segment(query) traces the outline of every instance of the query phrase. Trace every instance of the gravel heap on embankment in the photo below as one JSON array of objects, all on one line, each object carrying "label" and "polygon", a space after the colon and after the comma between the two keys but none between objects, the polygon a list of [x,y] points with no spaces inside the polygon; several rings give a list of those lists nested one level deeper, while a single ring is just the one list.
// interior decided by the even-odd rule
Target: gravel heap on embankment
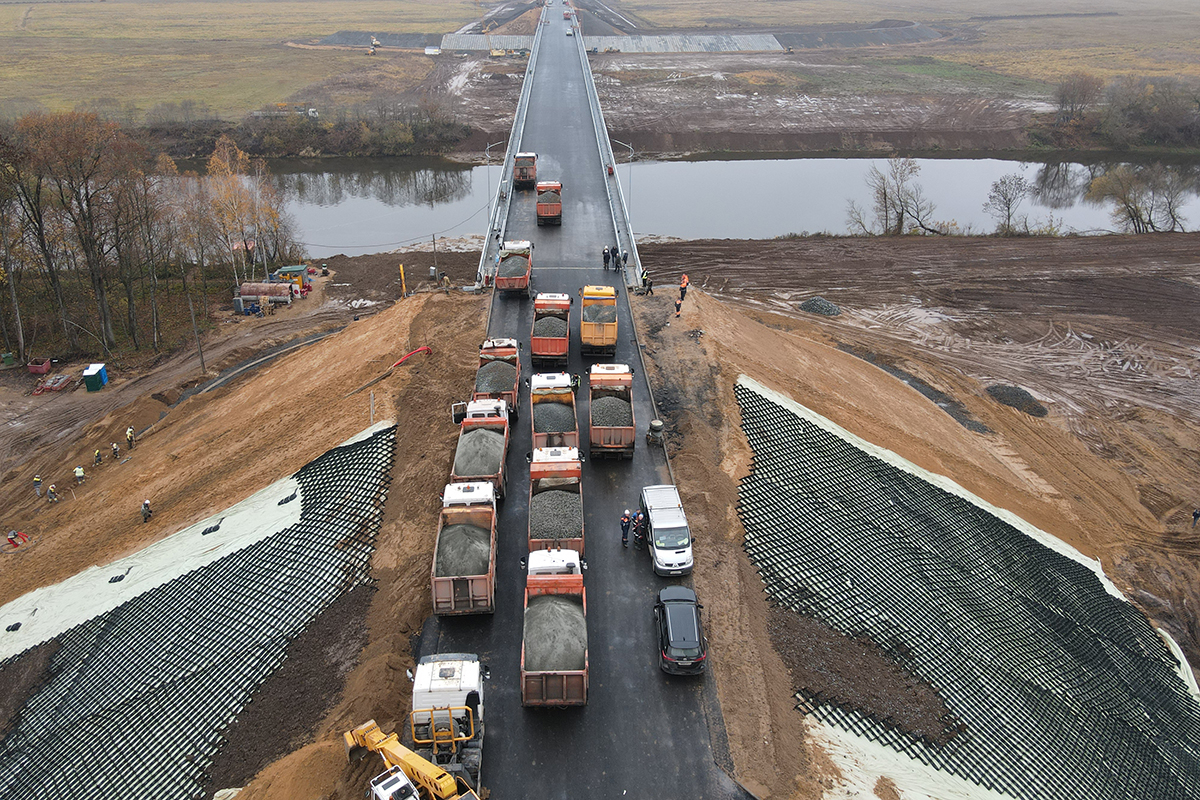
[{"label": "gravel heap on embankment", "polygon": [[801,303],[800,308],[805,311],[825,316],[838,316],[841,312],[840,308],[835,304],[819,296],[815,296]]},{"label": "gravel heap on embankment", "polygon": [[996,384],[988,386],[986,390],[990,396],[999,402],[1035,417],[1044,417],[1048,415],[1048,409],[1034,398],[1028,391],[1016,386]]},{"label": "gravel heap on embankment", "polygon": [[446,577],[480,575],[487,574],[491,554],[490,531],[474,525],[466,524],[453,524],[444,526],[438,538],[435,571],[436,577]]},{"label": "gravel heap on embankment", "polygon": [[578,493],[560,490],[548,490],[531,496],[528,515],[531,539],[579,538],[583,532],[583,518],[582,499]]}]

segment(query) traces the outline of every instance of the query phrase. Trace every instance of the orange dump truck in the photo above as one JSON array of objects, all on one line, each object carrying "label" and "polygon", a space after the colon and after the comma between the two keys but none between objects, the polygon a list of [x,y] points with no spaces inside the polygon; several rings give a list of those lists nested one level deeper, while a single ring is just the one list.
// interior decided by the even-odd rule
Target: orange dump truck
[{"label": "orange dump truck", "polygon": [[618,335],[617,308],[617,290],[610,286],[587,285],[580,290],[582,301],[580,331],[581,353],[586,354],[597,354],[611,356],[615,354]]},{"label": "orange dump truck", "polygon": [[633,369],[626,364],[594,364],[589,370],[589,432],[590,454],[593,459],[607,456],[611,457],[632,458],[635,450],[635,424],[632,400]]},{"label": "orange dump truck", "polygon": [[532,152],[518,152],[515,156],[514,163],[513,184],[514,188],[535,188],[537,175],[537,154]]},{"label": "orange dump truck", "polygon": [[434,614],[442,615],[494,613],[496,528],[495,489],[490,482],[448,484],[444,489],[438,523],[431,575],[432,597]]},{"label": "orange dump truck", "polygon": [[506,401],[508,416],[515,422],[519,417],[518,408],[520,373],[519,345],[515,339],[507,338],[486,339],[480,347],[479,360],[474,387],[470,400],[494,399]]},{"label": "orange dump truck", "polygon": [[495,286],[498,291],[509,293],[519,293],[529,297],[530,291],[533,246],[531,242],[523,240],[511,240],[503,242],[498,254],[497,268]]},{"label": "orange dump truck", "polygon": [[588,686],[588,659],[586,613],[586,597],[582,573],[586,565],[577,552],[569,550],[540,550],[529,553],[521,657],[521,696],[523,706],[554,706],[561,707],[586,705]]},{"label": "orange dump truck", "polygon": [[538,225],[562,225],[562,183],[555,181],[543,181],[536,184],[537,197],[536,208],[536,219]]},{"label": "orange dump truck", "polygon": [[456,404],[451,408],[455,420],[461,427],[450,478],[450,483],[467,483],[488,482],[495,488],[497,501],[505,498],[507,477],[505,465],[509,443],[510,430],[506,403],[502,400],[478,400],[463,404]]},{"label": "orange dump truck", "polygon": [[536,448],[530,457],[530,488],[528,514],[528,547],[530,551],[565,548],[584,554],[584,528],[582,486],[582,466],[578,448]]},{"label": "orange dump truck", "polygon": [[534,448],[557,447],[579,448],[579,436],[575,398],[572,376],[567,373],[540,373],[532,376],[530,382],[532,444]]},{"label": "orange dump truck", "polygon": [[534,315],[530,341],[530,354],[533,365],[551,364],[566,366],[569,355],[569,340],[570,314],[573,298],[564,293],[538,293],[534,301]]}]

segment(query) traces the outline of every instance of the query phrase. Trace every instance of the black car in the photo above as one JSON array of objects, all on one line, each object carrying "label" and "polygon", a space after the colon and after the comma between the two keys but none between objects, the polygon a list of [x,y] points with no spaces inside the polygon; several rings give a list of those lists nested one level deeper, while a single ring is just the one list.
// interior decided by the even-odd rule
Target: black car
[{"label": "black car", "polygon": [[672,674],[698,674],[704,672],[707,655],[707,643],[703,634],[700,616],[701,607],[693,590],[680,586],[671,586],[660,590],[655,607],[655,612],[659,638],[660,666],[666,672]]}]

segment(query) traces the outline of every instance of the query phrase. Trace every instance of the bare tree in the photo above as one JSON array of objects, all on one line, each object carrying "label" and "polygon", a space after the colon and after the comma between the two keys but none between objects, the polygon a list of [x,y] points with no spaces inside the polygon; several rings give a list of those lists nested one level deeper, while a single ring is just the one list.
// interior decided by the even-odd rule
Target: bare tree
[{"label": "bare tree", "polygon": [[932,220],[935,206],[926,198],[922,187],[914,181],[921,167],[914,159],[895,156],[889,159],[886,173],[873,165],[866,178],[872,199],[871,210],[874,218],[868,219],[867,212],[852,202],[848,206],[848,220],[850,227],[867,234],[899,235],[914,232],[944,235],[947,227]]},{"label": "bare tree", "polygon": [[1016,233],[1015,224],[1016,211],[1023,201],[1029,196],[1031,188],[1028,181],[1021,175],[1014,173],[1003,176],[992,184],[987,200],[983,205],[983,210],[993,216],[998,222],[997,233],[1006,236]]},{"label": "bare tree", "polygon": [[[21,237],[19,216],[19,204],[13,187],[0,182],[0,281],[7,285],[13,316],[18,358],[22,362],[26,360],[24,327],[22,323],[17,287],[20,259],[18,252],[21,246]],[[7,342],[8,331],[5,323],[5,337]]]},{"label": "bare tree", "polygon": [[1100,77],[1081,71],[1075,71],[1065,76],[1056,87],[1055,97],[1058,105],[1058,120],[1063,123],[1082,118],[1094,106],[1100,97],[1104,84]]}]

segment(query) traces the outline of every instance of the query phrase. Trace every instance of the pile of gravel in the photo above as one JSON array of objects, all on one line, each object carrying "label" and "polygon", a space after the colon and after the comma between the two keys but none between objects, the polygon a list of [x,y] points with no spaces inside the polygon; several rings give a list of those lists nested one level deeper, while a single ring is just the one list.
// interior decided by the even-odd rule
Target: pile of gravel
[{"label": "pile of gravel", "polygon": [[577,422],[575,412],[572,406],[564,403],[552,402],[541,402],[533,405],[533,424],[535,433],[559,433],[577,431]]},{"label": "pile of gravel", "polygon": [[448,577],[482,575],[487,573],[491,554],[490,531],[474,525],[466,524],[453,524],[443,527],[438,538],[435,571],[436,577]]},{"label": "pile of gravel", "polygon": [[808,312],[826,316],[836,316],[840,315],[841,311],[837,305],[830,302],[819,296],[815,296],[803,302],[800,306],[801,310]]},{"label": "pile of gravel", "polygon": [[615,306],[611,305],[589,305],[582,308],[582,319],[587,322],[596,323],[611,323],[616,321],[617,315],[617,310]]},{"label": "pile of gravel", "polygon": [[559,317],[547,316],[539,319],[534,322],[531,334],[535,337],[566,337],[568,333],[568,329],[567,322]]},{"label": "pile of gravel", "polygon": [[474,429],[460,436],[454,460],[454,473],[459,476],[476,476],[493,475],[499,472],[503,454],[504,438],[502,433],[488,429]]},{"label": "pile of gravel", "polygon": [[561,199],[558,192],[550,191],[540,193],[537,199],[539,203],[547,204],[560,203]]},{"label": "pile of gravel", "polygon": [[560,595],[542,595],[530,599],[524,617],[525,669],[532,672],[570,670],[580,670],[584,669],[587,646],[587,629],[582,604],[579,599]]},{"label": "pile of gravel", "polygon": [[627,427],[633,425],[633,415],[630,403],[618,397],[612,396],[602,396],[591,401],[591,424],[600,427]]},{"label": "pile of gravel", "polygon": [[1048,415],[1048,409],[1034,398],[1028,391],[1016,386],[998,384],[989,386],[986,390],[990,396],[999,402],[1035,417],[1044,417]]},{"label": "pile of gravel", "polygon": [[583,512],[581,495],[575,492],[554,489],[541,492],[531,497],[528,518],[531,539],[553,539],[580,538],[583,534]]},{"label": "pile of gravel", "polygon": [[475,391],[492,394],[513,390],[516,379],[517,369],[513,364],[503,361],[492,361],[478,368],[476,376]]},{"label": "pile of gravel", "polygon": [[528,269],[529,265],[529,261],[527,257],[519,255],[511,255],[501,261],[498,267],[498,275],[502,277],[519,277],[524,275]]}]

